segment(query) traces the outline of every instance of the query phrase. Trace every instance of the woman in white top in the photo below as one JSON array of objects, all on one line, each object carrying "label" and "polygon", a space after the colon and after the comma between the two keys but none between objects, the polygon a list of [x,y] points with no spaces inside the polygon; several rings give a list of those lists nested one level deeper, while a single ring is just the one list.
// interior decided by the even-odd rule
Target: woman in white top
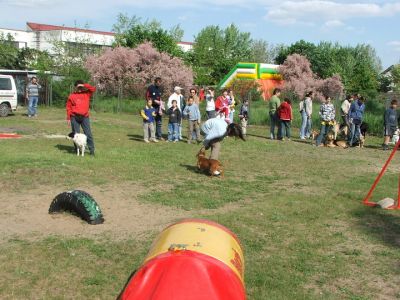
[{"label": "woman in white top", "polygon": [[209,88],[206,95],[206,107],[207,119],[210,119],[215,117],[215,107],[214,94],[214,90],[213,88]]}]

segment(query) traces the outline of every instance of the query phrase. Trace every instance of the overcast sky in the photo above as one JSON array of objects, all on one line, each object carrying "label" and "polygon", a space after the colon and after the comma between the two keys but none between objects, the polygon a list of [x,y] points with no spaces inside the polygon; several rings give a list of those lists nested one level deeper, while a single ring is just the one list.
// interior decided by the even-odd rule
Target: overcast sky
[{"label": "overcast sky", "polygon": [[91,29],[110,31],[116,20],[117,14],[121,12],[130,15],[135,15],[143,19],[154,18],[161,21],[164,27],[168,28],[179,23],[185,31],[185,41],[192,41],[200,29],[208,25],[219,25],[224,27],[231,23],[237,24],[242,30],[251,32],[254,38],[262,38],[273,44],[283,43],[289,44],[301,39],[313,42],[317,42],[322,40],[354,45],[358,43],[367,43],[375,47],[384,67],[400,62],[400,1],[360,0],[349,1],[337,0],[280,1],[264,0],[167,0],[126,0],[98,1],[90,0],[84,1],[72,0],[68,1],[58,0],[0,0],[0,27],[5,28],[22,29],[26,28],[26,22],[33,22],[56,25],[75,26],[83,26],[88,24]]}]

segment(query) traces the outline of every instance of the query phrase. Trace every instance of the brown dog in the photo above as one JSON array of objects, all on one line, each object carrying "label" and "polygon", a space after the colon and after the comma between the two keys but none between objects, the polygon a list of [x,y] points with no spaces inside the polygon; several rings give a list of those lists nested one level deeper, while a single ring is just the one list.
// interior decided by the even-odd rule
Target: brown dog
[{"label": "brown dog", "polygon": [[208,159],[205,157],[206,155],[204,148],[201,148],[197,155],[198,160],[197,162],[197,166],[199,170],[206,171],[208,172],[210,176],[219,176],[214,174],[218,173],[220,177],[224,177],[224,171],[221,163],[217,160],[212,159]]}]

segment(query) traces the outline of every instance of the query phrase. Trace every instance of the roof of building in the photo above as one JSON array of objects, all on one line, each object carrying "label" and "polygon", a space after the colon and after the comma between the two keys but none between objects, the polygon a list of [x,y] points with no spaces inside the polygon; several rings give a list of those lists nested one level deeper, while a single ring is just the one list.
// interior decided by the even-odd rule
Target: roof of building
[{"label": "roof of building", "polygon": [[389,73],[393,70],[394,66],[395,65],[392,65],[390,66],[381,73],[381,74],[385,74]]},{"label": "roof of building", "polygon": [[109,35],[113,36],[116,34],[112,32],[98,31],[94,30],[70,27],[62,26],[51,25],[41,24],[37,23],[27,22],[27,26],[33,30],[36,31],[46,31],[63,30],[74,31],[90,33],[96,34]]},{"label": "roof of building", "polygon": [[[115,36],[115,33],[111,32],[93,30],[89,29],[85,29],[74,27],[61,26],[53,25],[42,24],[30,22],[27,22],[27,26],[34,31],[49,31],[62,30],[75,31],[88,33],[106,35]],[[186,45],[194,45],[194,43],[192,42],[188,42],[182,41],[177,44]]]},{"label": "roof of building", "polygon": [[187,45],[194,45],[194,43],[192,42],[187,42],[182,41],[178,42],[178,44]]}]

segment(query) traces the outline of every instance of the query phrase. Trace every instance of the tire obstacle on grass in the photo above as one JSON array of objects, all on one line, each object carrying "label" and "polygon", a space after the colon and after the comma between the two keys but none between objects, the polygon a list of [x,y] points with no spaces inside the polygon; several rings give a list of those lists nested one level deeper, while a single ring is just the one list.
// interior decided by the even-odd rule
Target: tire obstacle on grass
[{"label": "tire obstacle on grass", "polygon": [[49,209],[49,214],[58,213],[64,211],[68,211],[74,213],[80,217],[88,223],[92,225],[102,224],[104,221],[103,215],[99,206],[92,196],[85,192],[80,190],[74,190],[72,191],[64,192],[56,196],[52,202]]}]

